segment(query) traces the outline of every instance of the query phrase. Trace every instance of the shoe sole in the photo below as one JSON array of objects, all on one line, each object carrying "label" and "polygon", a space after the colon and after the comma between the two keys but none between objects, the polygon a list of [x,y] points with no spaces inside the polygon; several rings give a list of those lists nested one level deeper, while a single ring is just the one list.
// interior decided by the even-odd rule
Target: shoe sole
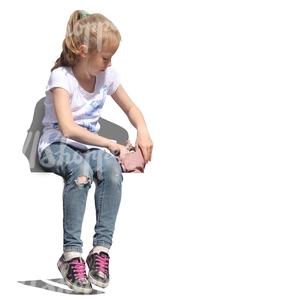
[{"label": "shoe sole", "polygon": [[61,270],[59,266],[57,266],[64,280],[68,287],[74,291],[74,292],[84,294],[90,294],[93,290],[91,287],[90,289],[84,288],[80,288],[74,285],[69,281]]},{"label": "shoe sole", "polygon": [[89,271],[88,276],[88,280],[93,284],[101,288],[106,288],[109,284],[109,282],[105,283],[98,281],[91,276]]}]

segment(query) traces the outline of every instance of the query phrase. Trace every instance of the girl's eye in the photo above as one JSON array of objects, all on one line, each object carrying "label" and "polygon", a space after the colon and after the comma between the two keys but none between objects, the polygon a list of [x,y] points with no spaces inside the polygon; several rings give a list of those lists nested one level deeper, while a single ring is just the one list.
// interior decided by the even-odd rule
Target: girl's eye
[{"label": "girl's eye", "polygon": [[107,61],[108,59],[103,57],[103,61]]}]

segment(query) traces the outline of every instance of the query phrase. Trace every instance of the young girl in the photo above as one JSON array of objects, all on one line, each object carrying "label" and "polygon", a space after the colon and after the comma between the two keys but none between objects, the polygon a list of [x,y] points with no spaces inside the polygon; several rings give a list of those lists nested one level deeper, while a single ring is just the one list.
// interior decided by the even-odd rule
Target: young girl
[{"label": "young girl", "polygon": [[[90,14],[81,10],[76,10],[71,15],[67,25],[66,35],[62,46],[63,50],[52,69],[46,89],[44,128],[39,142],[38,153],[42,168],[47,172],[52,172],[62,177],[65,183],[63,194],[63,253],[58,261],[57,266],[68,286],[78,293],[92,293],[92,284],[105,288],[109,282],[109,250],[111,246],[116,220],[121,198],[123,177],[121,168],[116,157],[122,157],[128,151],[126,147],[97,134],[100,128],[98,121],[107,95],[111,95],[112,99],[119,105],[137,131],[135,147],[141,150],[145,163],[151,162],[153,144],[148,131],[143,115],[127,94],[121,84],[118,72],[111,67],[111,60],[118,48],[121,40],[120,33],[113,23],[101,14]],[[87,275],[85,261],[82,257],[82,248],[81,231],[88,193],[94,178],[96,178],[95,199],[96,222],[94,227],[93,246],[86,259],[89,270]]]}]

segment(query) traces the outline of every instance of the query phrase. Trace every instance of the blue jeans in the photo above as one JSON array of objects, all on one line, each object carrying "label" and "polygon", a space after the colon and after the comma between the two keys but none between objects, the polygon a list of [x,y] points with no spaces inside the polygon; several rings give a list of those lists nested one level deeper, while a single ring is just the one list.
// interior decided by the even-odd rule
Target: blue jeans
[{"label": "blue jeans", "polygon": [[115,224],[121,200],[123,176],[120,165],[114,156],[100,149],[91,149],[87,151],[82,151],[62,143],[53,143],[46,148],[42,153],[40,160],[41,165],[44,171],[48,172],[52,172],[60,176],[64,179],[63,201],[63,249],[65,252],[69,251],[82,252],[83,243],[81,239],[81,231],[88,193],[94,179],[96,183],[94,198],[95,202],[96,217],[96,221],[94,229],[93,246],[103,246],[109,249],[111,247]]}]

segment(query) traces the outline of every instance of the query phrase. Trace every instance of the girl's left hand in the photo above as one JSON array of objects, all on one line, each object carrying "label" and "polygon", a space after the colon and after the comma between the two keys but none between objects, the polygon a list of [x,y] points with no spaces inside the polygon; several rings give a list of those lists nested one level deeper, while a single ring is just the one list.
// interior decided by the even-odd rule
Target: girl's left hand
[{"label": "girl's left hand", "polygon": [[149,134],[148,131],[144,131],[142,132],[138,132],[137,137],[135,144],[135,147],[140,149],[142,153],[144,160],[146,164],[151,161],[152,157],[153,143]]}]

